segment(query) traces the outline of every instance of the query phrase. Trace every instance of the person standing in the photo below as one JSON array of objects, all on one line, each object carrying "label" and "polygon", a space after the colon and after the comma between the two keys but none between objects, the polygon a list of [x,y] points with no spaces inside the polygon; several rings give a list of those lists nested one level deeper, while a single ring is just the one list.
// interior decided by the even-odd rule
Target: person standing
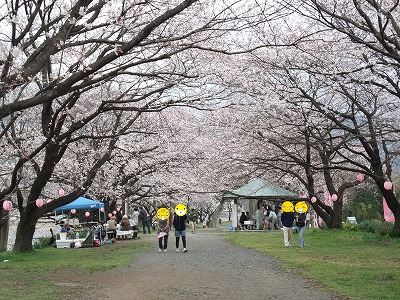
[{"label": "person standing", "polygon": [[139,211],[138,207],[134,207],[133,211],[131,215],[132,220],[134,224],[135,224],[133,229],[135,230],[139,229],[137,228],[139,225]]},{"label": "person standing", "polygon": [[196,210],[194,209],[192,209],[190,215],[190,224],[192,229],[192,233],[194,234],[196,230],[196,225],[198,221],[198,216],[197,218]]},{"label": "person standing", "polygon": [[186,245],[186,230],[187,216],[186,214],[182,216],[176,215],[174,216],[173,225],[175,229],[176,247],[176,252],[180,252],[179,245],[180,238],[182,238],[183,248],[183,252],[185,253],[187,252]]},{"label": "person standing", "polygon": [[281,215],[281,220],[283,227],[284,239],[284,243],[285,247],[291,247],[292,245],[293,224],[295,216],[293,212],[289,212],[283,211]]},{"label": "person standing", "polygon": [[299,228],[297,230],[299,234],[298,239],[298,243],[299,247],[304,247],[305,245],[304,238],[303,238],[306,227],[306,214],[304,213],[298,213],[295,218],[296,222],[296,226]]},{"label": "person standing", "polygon": [[139,214],[142,223],[143,229],[143,234],[146,234],[146,227],[147,227],[149,235],[151,232],[148,217],[147,211],[143,208],[145,207],[140,207]]},{"label": "person standing", "polygon": [[157,234],[159,246],[159,252],[163,252],[161,251],[167,252],[167,250],[169,231],[170,229],[168,219],[159,219],[158,224],[158,232]]},{"label": "person standing", "polygon": [[269,220],[270,225],[269,229],[271,230],[278,229],[277,226],[277,216],[274,210],[270,210],[269,217],[270,222]]}]

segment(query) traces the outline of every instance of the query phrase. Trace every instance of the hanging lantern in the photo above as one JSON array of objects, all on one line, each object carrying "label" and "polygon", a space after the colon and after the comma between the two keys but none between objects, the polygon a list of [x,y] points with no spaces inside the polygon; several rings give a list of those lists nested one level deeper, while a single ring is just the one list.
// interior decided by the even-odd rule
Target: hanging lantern
[{"label": "hanging lantern", "polygon": [[361,173],[360,172],[357,176],[357,180],[360,182],[363,182],[365,178],[365,175]]},{"label": "hanging lantern", "polygon": [[115,211],[111,212],[115,215],[117,214],[117,211],[113,210]]},{"label": "hanging lantern", "polygon": [[119,208],[116,208],[117,213],[118,212],[122,209],[118,207]]},{"label": "hanging lantern", "polygon": [[71,214],[75,214],[76,213],[76,209],[71,209]]},{"label": "hanging lantern", "polygon": [[36,206],[39,208],[43,206],[44,204],[44,203],[43,199],[40,198],[36,200]]},{"label": "hanging lantern", "polygon": [[391,190],[393,186],[392,182],[390,182],[389,180],[384,183],[384,188],[387,190]]},{"label": "hanging lantern", "polygon": [[311,202],[314,203],[317,201],[317,198],[313,196],[312,198],[311,196]]},{"label": "hanging lantern", "polygon": [[88,217],[90,216],[90,212],[86,211],[88,212],[85,212],[85,216]]},{"label": "hanging lantern", "polygon": [[65,195],[65,191],[63,189],[59,189],[59,196],[63,197]]},{"label": "hanging lantern", "polygon": [[337,201],[338,200],[338,196],[335,194],[334,193],[331,197],[333,201]]},{"label": "hanging lantern", "polygon": [[100,211],[103,212],[104,212],[104,207],[100,208]]},{"label": "hanging lantern", "polygon": [[9,200],[5,200],[3,203],[3,208],[5,211],[9,211],[11,210],[13,206],[12,207],[12,202]]},{"label": "hanging lantern", "polygon": [[108,217],[110,218],[114,215],[112,213],[108,213]]}]

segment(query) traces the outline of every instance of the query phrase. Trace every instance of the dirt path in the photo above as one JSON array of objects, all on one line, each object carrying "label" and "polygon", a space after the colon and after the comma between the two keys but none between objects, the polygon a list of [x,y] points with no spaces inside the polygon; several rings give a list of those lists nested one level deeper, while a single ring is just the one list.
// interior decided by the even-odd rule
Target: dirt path
[{"label": "dirt path", "polygon": [[300,278],[293,273],[282,270],[279,262],[261,253],[251,250],[232,245],[222,236],[211,230],[204,229],[194,234],[188,233],[187,240],[188,253],[175,253],[175,240],[172,230],[167,253],[159,253],[155,235],[142,235],[140,239],[150,241],[154,244],[153,248],[141,253],[132,265],[98,274],[92,279],[96,282],[106,282],[112,277],[115,281],[115,286],[106,285],[99,296],[103,299],[131,300],[136,299],[163,299],[167,300],[186,299],[218,299],[222,300],[243,299],[294,299],[299,297],[303,300],[341,299],[322,290],[310,281]]}]

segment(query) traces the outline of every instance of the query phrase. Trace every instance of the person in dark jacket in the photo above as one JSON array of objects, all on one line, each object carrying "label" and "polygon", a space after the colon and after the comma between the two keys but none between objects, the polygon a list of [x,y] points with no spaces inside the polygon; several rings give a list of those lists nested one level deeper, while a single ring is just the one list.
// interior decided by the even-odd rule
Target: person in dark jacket
[{"label": "person in dark jacket", "polygon": [[248,220],[248,218],[245,213],[244,211],[243,211],[239,219],[240,225],[241,223],[241,228],[244,229],[245,227],[244,223]]},{"label": "person in dark jacket", "polygon": [[182,238],[183,248],[183,252],[185,253],[187,252],[186,245],[186,223],[188,223],[187,215],[186,214],[182,216],[176,215],[174,216],[173,225],[175,229],[176,245],[176,252],[179,252],[179,243],[180,237]]},{"label": "person in dark jacket", "polygon": [[281,215],[281,220],[283,228],[284,237],[284,241],[285,247],[288,247],[292,246],[292,242],[293,226],[294,221],[295,217],[293,212],[289,212],[283,211]]}]

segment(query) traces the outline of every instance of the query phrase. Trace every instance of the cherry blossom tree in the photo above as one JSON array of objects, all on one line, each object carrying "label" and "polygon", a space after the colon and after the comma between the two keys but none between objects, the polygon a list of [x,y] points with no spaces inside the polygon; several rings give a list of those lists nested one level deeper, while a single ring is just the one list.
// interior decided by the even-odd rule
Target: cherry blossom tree
[{"label": "cherry blossom tree", "polygon": [[[92,1],[55,1],[48,3],[41,1],[9,1],[3,5],[0,20],[3,28],[1,50],[2,59],[1,90],[2,100],[0,113],[2,128],[1,134],[2,158],[6,161],[0,193],[0,198],[13,194],[20,214],[15,250],[23,252],[32,250],[31,241],[37,220],[44,214],[59,206],[70,202],[88,190],[95,180],[99,171],[105,172],[113,164],[123,163],[116,157],[125,149],[123,137],[146,136],[153,134],[144,128],[130,130],[143,113],[156,113],[172,106],[183,106],[200,107],[219,93],[214,85],[207,85],[207,79],[196,53],[213,49],[223,50],[225,45],[219,41],[233,29],[237,32],[250,28],[265,16],[261,13],[265,7],[260,7],[257,2],[225,1],[216,4],[212,1],[202,3],[194,0],[176,1]],[[134,169],[135,163],[129,169],[113,168],[121,172],[113,188],[117,192],[122,191],[120,185],[131,186],[143,168]],[[40,197],[56,198],[42,207],[36,207],[36,200]],[[57,195],[58,186],[63,186],[68,193],[63,196]],[[142,183],[134,193],[139,194],[146,184]],[[141,152],[151,151],[151,147]]]}]

